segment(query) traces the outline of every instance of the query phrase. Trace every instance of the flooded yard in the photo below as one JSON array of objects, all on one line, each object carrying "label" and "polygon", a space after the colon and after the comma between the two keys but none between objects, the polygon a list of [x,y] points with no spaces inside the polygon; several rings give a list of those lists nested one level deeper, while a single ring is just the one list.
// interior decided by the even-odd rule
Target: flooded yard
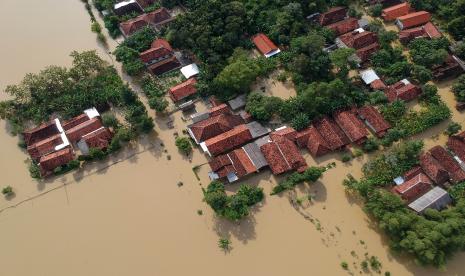
[{"label": "flooded yard", "polygon": [[[150,111],[156,122],[156,133],[145,137],[113,157],[87,166],[82,170],[41,182],[30,179],[25,162],[27,156],[17,145],[17,138],[8,134],[8,126],[0,120],[0,165],[2,169],[1,186],[12,185],[17,195],[9,200],[0,197],[0,259],[2,263],[2,275],[222,275],[348,275],[339,265],[344,261],[348,263],[353,274],[360,275],[360,263],[366,254],[379,257],[383,271],[390,271],[392,275],[463,275],[464,253],[451,260],[446,271],[418,267],[408,258],[394,255],[389,251],[387,242],[356,200],[346,194],[341,181],[349,173],[359,178],[362,164],[371,156],[364,156],[346,163],[340,161],[341,153],[330,154],[315,160],[305,151],[305,156],[309,165],[325,165],[336,161],[336,167],[328,171],[316,184],[299,186],[292,192],[278,196],[268,196],[277,179],[266,170],[241,182],[263,187],[266,195],[264,203],[253,209],[252,215],[238,224],[217,218],[204,202],[201,188],[208,184],[206,157],[196,148],[191,159],[180,154],[174,144],[175,132],[181,135],[187,123],[179,111],[170,116],[160,116]],[[73,50],[97,49],[100,54],[111,62],[107,49],[101,48],[90,28],[89,18],[82,3],[77,0],[44,0],[40,2],[4,0],[0,2],[0,31],[3,36],[0,69],[0,90],[21,80],[24,74],[37,71],[50,64],[68,66],[71,60],[67,55]],[[295,89],[277,81],[268,80],[263,84],[271,95],[287,98],[295,95]],[[441,97],[451,106],[455,104],[449,83],[439,85]],[[221,251],[217,244],[220,237],[232,240],[232,249],[228,254]],[[446,124],[442,124],[421,136],[427,138],[444,131]],[[465,115],[454,111],[452,120],[463,123]],[[312,199],[297,204],[295,199],[312,194]],[[202,165],[197,179],[192,169],[195,165]],[[235,191],[240,183],[227,186],[229,192]],[[173,121],[174,129],[167,128],[167,121]],[[426,139],[427,147],[438,142]],[[109,39],[110,51],[117,44]],[[0,94],[0,100],[8,97],[4,94]]]}]

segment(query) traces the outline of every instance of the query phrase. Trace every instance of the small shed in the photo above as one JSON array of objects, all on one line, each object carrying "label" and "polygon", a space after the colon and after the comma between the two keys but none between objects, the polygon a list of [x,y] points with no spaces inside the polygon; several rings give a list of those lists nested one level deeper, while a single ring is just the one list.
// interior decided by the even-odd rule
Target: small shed
[{"label": "small shed", "polygon": [[438,186],[437,186],[407,206],[418,213],[423,213],[426,209],[431,208],[438,210],[443,209],[452,202],[450,195],[445,190]]},{"label": "small shed", "polygon": [[228,101],[228,105],[230,106],[233,111],[235,111],[239,109],[244,108],[246,104],[246,100],[247,98],[245,94],[242,94],[233,99]]},{"label": "small shed", "polygon": [[186,79],[188,79],[199,74],[200,71],[199,70],[198,66],[194,63],[191,64],[186,66],[185,66],[180,69],[181,71],[181,72]]}]

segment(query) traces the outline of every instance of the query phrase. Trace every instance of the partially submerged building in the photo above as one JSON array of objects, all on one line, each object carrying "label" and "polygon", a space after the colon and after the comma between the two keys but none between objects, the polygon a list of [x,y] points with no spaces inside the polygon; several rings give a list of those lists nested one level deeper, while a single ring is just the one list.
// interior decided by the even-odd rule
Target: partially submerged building
[{"label": "partially submerged building", "polygon": [[261,33],[257,34],[252,37],[252,41],[255,45],[258,50],[267,58],[271,57],[281,52],[281,51],[265,34]]},{"label": "partially submerged building", "polygon": [[347,15],[348,10],[347,7],[343,7],[339,6],[340,7],[335,7],[331,8],[326,12],[320,14],[318,21],[321,26],[326,26],[339,21],[343,20]]},{"label": "partially submerged building", "polygon": [[396,100],[410,101],[418,97],[421,93],[421,88],[418,86],[411,83],[406,79],[404,79],[394,84],[387,87],[384,91],[389,101],[392,102]]},{"label": "partially submerged building", "polygon": [[383,90],[387,87],[377,74],[373,69],[365,69],[367,70],[360,71],[359,75],[365,84],[369,86],[372,90],[376,91],[377,90]]},{"label": "partially submerged building", "polygon": [[174,19],[166,8],[161,8],[156,10],[149,13],[143,14],[124,22],[120,23],[120,29],[123,35],[123,36],[127,37],[131,35],[145,27],[150,27],[158,30],[170,22]]},{"label": "partially submerged building", "polygon": [[407,44],[414,39],[419,38],[427,38],[434,39],[442,37],[442,33],[439,30],[432,22],[429,22],[424,25],[419,27],[403,30],[399,32],[399,39],[401,43],[406,44]]},{"label": "partially submerged building", "polygon": [[372,106],[366,106],[361,107],[357,111],[357,112],[359,116],[371,131],[379,138],[383,137],[391,127],[391,126],[384,118],[376,108]]},{"label": "partially submerged building", "polygon": [[295,139],[298,146],[307,148],[313,157],[320,157],[332,151],[328,143],[324,138],[313,125],[307,129],[298,133]]},{"label": "partially submerged building", "polygon": [[442,166],[449,174],[451,180],[455,183],[457,183],[465,181],[465,172],[459,165],[455,159],[450,155],[448,151],[441,146],[437,145],[429,150],[431,154]]},{"label": "partially submerged building", "polygon": [[445,190],[437,186],[407,206],[419,214],[423,213],[426,209],[430,208],[440,210],[444,208],[448,205],[452,203],[452,200],[449,194]]},{"label": "partially submerged building", "polygon": [[233,129],[235,127],[244,123],[242,119],[239,115],[232,114],[229,112],[226,112],[210,117],[195,123],[188,126],[188,132],[194,141],[198,144],[223,133]]},{"label": "partially submerged building", "polygon": [[418,198],[423,195],[427,192],[432,189],[433,186],[431,181],[428,176],[423,173],[419,173],[403,183],[394,187],[393,191],[399,195],[408,202],[410,202]]},{"label": "partially submerged building", "polygon": [[340,128],[334,120],[326,116],[316,121],[313,124],[313,125],[327,143],[331,151],[341,149],[350,143],[349,139]]},{"label": "partially submerged building", "polygon": [[180,67],[181,65],[176,57],[174,52],[170,44],[166,40],[162,39],[156,39],[151,43],[151,48],[141,53],[140,54],[140,60],[145,64],[147,68],[152,74],[159,75],[175,69]]},{"label": "partially submerged building", "polygon": [[433,180],[433,182],[437,185],[442,185],[449,181],[449,174],[439,162],[429,153],[426,153],[420,156],[420,165],[422,169],[429,178]]},{"label": "partially submerged building", "polygon": [[447,144],[448,149],[452,151],[454,154],[454,158],[458,163],[461,167],[461,168],[465,170],[465,138],[462,136],[465,136],[465,132],[463,132],[459,135],[454,135],[450,137],[449,138]]},{"label": "partially submerged building", "polygon": [[350,142],[360,145],[366,141],[368,133],[363,122],[359,119],[354,111],[350,110],[345,110],[341,111],[336,111],[333,115],[335,121],[343,132],[349,138]]},{"label": "partially submerged building", "polygon": [[121,16],[132,13],[142,13],[143,9],[136,0],[125,0],[127,1],[122,1],[118,3],[117,3],[113,6],[113,10],[116,15]]},{"label": "partially submerged building", "polygon": [[270,133],[268,141],[260,147],[260,148],[266,160],[274,175],[278,175],[286,172],[293,171],[302,172],[306,170],[308,166],[304,158],[303,158],[294,142],[290,140],[283,135],[272,133]]},{"label": "partially submerged building", "polygon": [[236,126],[232,129],[222,133],[199,144],[204,152],[213,157],[232,150],[249,142],[254,139],[251,132],[248,127],[244,124]]},{"label": "partially submerged building", "polygon": [[196,84],[197,82],[195,78],[191,78],[177,85],[170,88],[168,92],[169,92],[169,95],[173,102],[177,102],[195,94],[197,93]]},{"label": "partially submerged building", "polygon": [[432,71],[433,75],[433,79],[438,80],[442,80],[453,77],[459,75],[464,72],[465,68],[464,69],[465,66],[461,64],[458,58],[454,55],[449,55],[446,59],[443,64],[439,65],[433,66]]},{"label": "partially submerged building", "polygon": [[358,19],[354,18],[351,17],[335,23],[331,24],[327,26],[326,27],[334,32],[336,36],[342,35],[355,30],[356,29],[360,27]]}]

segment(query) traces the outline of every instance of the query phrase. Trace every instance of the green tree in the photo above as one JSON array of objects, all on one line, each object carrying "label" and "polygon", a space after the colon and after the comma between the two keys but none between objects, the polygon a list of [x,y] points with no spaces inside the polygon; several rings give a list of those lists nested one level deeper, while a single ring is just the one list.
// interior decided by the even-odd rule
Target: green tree
[{"label": "green tree", "polygon": [[303,113],[298,113],[297,116],[292,119],[292,124],[291,122],[292,127],[298,131],[302,130],[308,127],[310,123],[310,120],[307,114]]},{"label": "green tree", "polygon": [[192,146],[190,141],[189,138],[185,137],[177,137],[175,141],[175,144],[177,147],[183,154],[188,155],[192,152]]},{"label": "green tree", "polygon": [[462,127],[459,123],[455,122],[450,122],[447,127],[445,133],[446,134],[449,136],[451,136],[457,134],[462,128]]},{"label": "green tree", "polygon": [[465,102],[465,75],[460,76],[458,79],[454,84],[452,88],[452,90],[458,102]]}]

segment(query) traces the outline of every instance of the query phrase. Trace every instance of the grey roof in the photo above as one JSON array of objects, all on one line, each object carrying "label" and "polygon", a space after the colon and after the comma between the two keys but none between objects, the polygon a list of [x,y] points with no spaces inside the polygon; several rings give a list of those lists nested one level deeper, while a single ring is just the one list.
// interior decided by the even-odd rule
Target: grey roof
[{"label": "grey roof", "polygon": [[255,144],[260,148],[262,145],[270,143],[271,139],[269,135],[267,135],[265,136],[260,138],[254,141]]},{"label": "grey roof", "polygon": [[272,131],[268,128],[266,128],[259,123],[255,121],[254,121],[247,124],[246,125],[250,131],[252,136],[254,139],[262,136],[266,135]]},{"label": "grey roof", "polygon": [[358,20],[359,27],[361,28],[365,28],[369,23],[369,21],[367,19],[363,18],[362,18]]},{"label": "grey roof", "polygon": [[365,84],[369,85],[370,84],[374,81],[380,79],[376,73],[373,69],[368,69],[360,72],[360,76],[365,83]]},{"label": "grey roof", "polygon": [[190,116],[194,124],[195,123],[208,119],[210,117],[209,112],[200,112],[193,114]]},{"label": "grey roof", "polygon": [[427,208],[431,208],[439,210],[443,208],[452,202],[450,195],[443,189],[437,186],[419,198],[408,205],[412,209],[417,212],[420,213],[424,212]]},{"label": "grey roof", "polygon": [[260,148],[255,142],[247,144],[246,145],[242,147],[252,161],[257,169],[258,170],[268,165],[268,164],[260,149]]},{"label": "grey roof", "polygon": [[246,95],[244,94],[242,94],[233,99],[229,101],[228,102],[228,103],[232,110],[236,110],[245,107],[246,103]]}]

